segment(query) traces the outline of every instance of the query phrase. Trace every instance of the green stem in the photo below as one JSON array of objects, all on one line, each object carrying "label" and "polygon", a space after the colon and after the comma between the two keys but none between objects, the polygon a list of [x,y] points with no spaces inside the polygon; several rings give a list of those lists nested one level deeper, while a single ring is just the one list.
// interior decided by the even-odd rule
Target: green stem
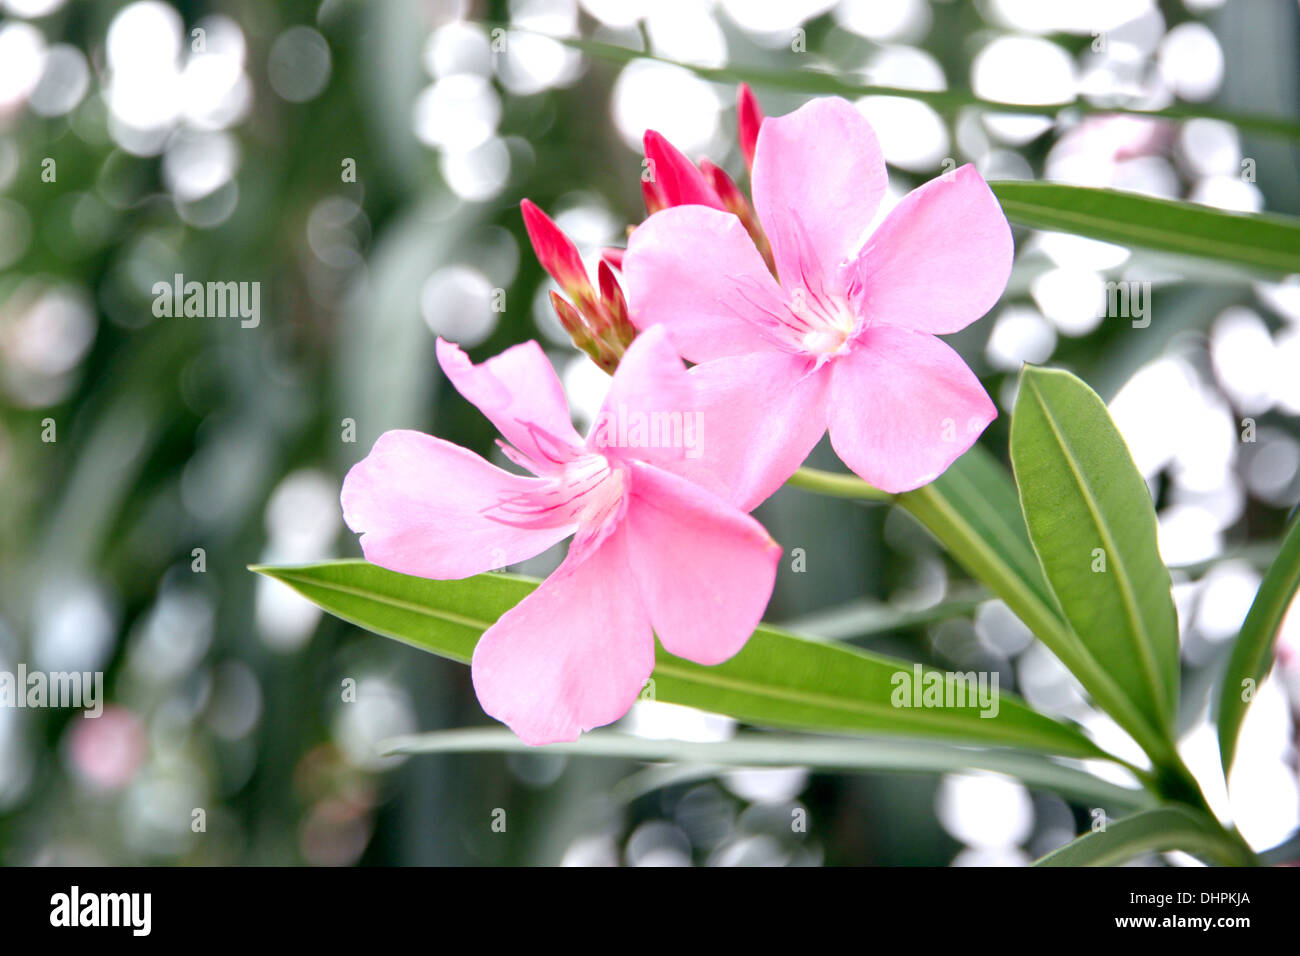
[{"label": "green stem", "polygon": [[853,475],[847,475],[811,468],[801,467],[786,481],[787,485],[827,496],[863,500],[888,502],[896,500],[896,496],[875,488]]},{"label": "green stem", "polygon": [[1198,782],[1179,755],[1175,754],[1171,763],[1159,766],[1153,775],[1143,779],[1144,785],[1162,800],[1191,807],[1206,819],[1215,835],[1219,850],[1214,856],[1218,862],[1234,866],[1260,866],[1263,862],[1234,827],[1221,822],[1210,807]]}]

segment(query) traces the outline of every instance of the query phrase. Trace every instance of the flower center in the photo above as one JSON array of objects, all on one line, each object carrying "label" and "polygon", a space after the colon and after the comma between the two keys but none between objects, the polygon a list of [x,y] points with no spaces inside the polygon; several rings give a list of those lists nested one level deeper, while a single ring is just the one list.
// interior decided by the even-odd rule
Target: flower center
[{"label": "flower center", "polygon": [[847,301],[836,296],[816,295],[805,289],[797,288],[791,294],[789,308],[794,320],[793,328],[797,336],[797,343],[802,350],[819,357],[828,356],[839,351],[854,331],[857,320]]},{"label": "flower center", "polygon": [[602,454],[583,455],[565,468],[560,481],[560,486],[573,495],[570,506],[574,517],[583,527],[602,524],[616,514],[622,502],[626,483],[623,467],[614,464]]},{"label": "flower center", "polygon": [[618,514],[622,505],[626,483],[623,467],[599,454],[582,454],[568,461],[561,469],[546,476],[544,485],[497,501],[488,512],[494,520],[520,527],[554,527],[576,524],[584,528],[599,528]]}]

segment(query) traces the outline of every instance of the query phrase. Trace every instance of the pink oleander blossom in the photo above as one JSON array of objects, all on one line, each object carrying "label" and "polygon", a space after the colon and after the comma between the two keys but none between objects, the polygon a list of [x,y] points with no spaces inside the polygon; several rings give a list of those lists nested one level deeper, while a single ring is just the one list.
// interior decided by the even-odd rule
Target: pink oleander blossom
[{"label": "pink oleander blossom", "polygon": [[780,549],[756,521],[721,498],[675,474],[691,459],[694,441],[660,441],[626,428],[695,415],[694,383],[661,329],[640,334],[621,360],[597,424],[585,441],[573,428],[560,383],[539,345],[529,341],[476,366],[453,344],[438,340],[438,362],[455,387],[499,428],[504,455],[530,474],[508,473],[455,444],[413,431],[389,431],[346,476],[341,497],[346,523],[359,534],[366,560],[398,572],[439,579],[462,578],[526,559],[573,535],[566,559],[545,582],[485,632],[473,652],[472,679],[482,708],[531,744],[573,740],[582,732],[620,718],[635,701],[654,665],[654,634],[670,653],[704,664],[718,664],[740,651],[762,616],[773,587]]},{"label": "pink oleander blossom", "polygon": [[936,335],[957,331],[985,314],[1004,291],[1014,255],[1010,228],[993,194],[972,166],[963,166],[912,191],[868,234],[888,180],[877,136],[860,113],[842,98],[814,100],[787,116],[761,119],[751,172],[754,205],[779,278],[774,278],[744,223],[712,202],[663,208],[634,230],[621,265],[632,322],[641,329],[664,325],[679,353],[692,362],[708,420],[724,416],[731,426],[711,441],[699,475],[749,511],[795,471],[828,428],[834,450],[857,475],[885,491],[902,492],[932,481],[975,441],[997,411],[967,364]]}]

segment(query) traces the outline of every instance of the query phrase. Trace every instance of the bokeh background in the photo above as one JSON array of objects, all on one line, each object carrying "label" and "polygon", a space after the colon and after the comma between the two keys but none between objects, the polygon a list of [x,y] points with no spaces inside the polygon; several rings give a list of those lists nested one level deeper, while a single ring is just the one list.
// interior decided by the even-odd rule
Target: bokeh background
[{"label": "bokeh background", "polygon": [[[640,134],[653,126],[693,157],[708,155],[740,179],[733,88],[665,62],[592,58],[530,32],[494,44],[491,23],[598,40],[701,65],[835,71],[860,81],[921,90],[970,89],[985,99],[1026,104],[1188,105],[1289,116],[1300,115],[1300,10],[1294,0],[980,0],[613,0],[226,2],[0,1],[0,669],[104,670],[110,704],[97,721],[62,710],[0,709],[0,863],[367,864],[586,863],[667,864],[1023,864],[1087,827],[1090,809],[996,776],[825,775],[800,768],[716,772],[536,753],[378,758],[375,743],[396,733],[486,724],[464,669],[329,619],[245,565],[359,555],[336,500],[343,474],[390,427],[420,428],[489,453],[492,428],[442,380],[432,354],[436,334],[461,342],[478,359],[532,337],[551,352],[580,417],[597,408],[605,377],[566,341],[545,301],[551,284],[530,254],[517,206],[526,195],[550,211],[592,259],[640,219]],[[1017,230],[1017,263],[1008,294],[988,317],[952,339],[1004,410],[983,441],[1001,456],[1020,362],[1056,363],[1078,372],[1107,399],[1157,500],[1162,554],[1174,566],[1183,645],[1185,755],[1206,781],[1218,774],[1208,695],[1300,485],[1300,279],[1270,283],[1072,237]],[[1112,724],[1088,707],[1062,668],[999,603],[984,599],[906,514],[782,490],[758,514],[788,551],[804,548],[806,572],[784,563],[768,620],[951,668],[997,670],[1004,686],[1124,747]],[[961,108],[942,115],[912,99],[868,96],[857,103],[876,126],[890,167],[890,202],[954,162],[974,162],[987,178],[1044,178],[1184,198],[1234,209],[1300,213],[1300,156],[1293,141],[1242,136],[1222,121],[1165,122],[1052,108],[1039,117]],[[1230,809],[1258,849],[1286,841],[1300,822],[1294,726],[1300,694],[1300,615],[1294,615],[1244,731]],[[152,285],[180,273],[189,280],[260,282],[261,319],[154,317]],[[735,734],[734,721],[645,701],[619,727],[630,734],[708,741]],[[1150,326],[1106,317],[1106,280],[1153,282]],[[769,115],[802,101],[776,84],[756,88]],[[515,569],[543,575],[559,558],[550,553]],[[806,833],[789,826],[797,808],[807,811]],[[811,463],[839,467],[824,446]]]}]

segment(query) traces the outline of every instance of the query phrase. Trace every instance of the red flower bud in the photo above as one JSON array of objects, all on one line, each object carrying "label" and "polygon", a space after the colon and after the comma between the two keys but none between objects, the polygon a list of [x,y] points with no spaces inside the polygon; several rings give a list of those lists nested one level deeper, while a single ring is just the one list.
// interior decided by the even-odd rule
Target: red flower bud
[{"label": "red flower bud", "polygon": [[598,267],[598,278],[602,303],[611,321],[611,330],[618,330],[631,326],[625,297],[610,265],[602,259]]},{"label": "red flower bud", "polygon": [[[651,215],[671,205],[659,183],[652,178],[643,177],[641,183],[642,193],[647,215]],[[648,167],[651,171],[654,167]]]},{"label": "red flower bud", "polygon": [[575,245],[542,210],[528,200],[523,200],[522,210],[529,237],[539,261],[573,301],[569,301],[554,290],[550,291],[550,300],[562,326],[578,348],[586,353],[605,371],[612,373],[637,334],[630,320],[625,298],[614,274],[613,268],[603,257],[615,256],[621,264],[622,250],[604,250],[598,269],[599,295],[591,283]]},{"label": "red flower bud", "polygon": [[738,86],[737,97],[737,116],[739,144],[745,160],[747,170],[752,170],[753,161],[759,129],[763,120],[763,115],[757,99],[749,85],[743,83]]},{"label": "red flower bud", "polygon": [[597,299],[576,246],[542,210],[526,198],[520,205],[531,244],[540,263],[583,312],[596,304]]},{"label": "red flower bud", "polygon": [[607,262],[613,269],[622,271],[623,259],[626,250],[621,248],[607,248],[602,250],[601,255],[602,262]]},{"label": "red flower bud", "polygon": [[724,208],[722,202],[698,168],[682,153],[657,132],[651,130],[646,132],[644,139],[646,157],[649,162],[648,170],[651,178],[668,206],[698,204],[720,209]]}]

